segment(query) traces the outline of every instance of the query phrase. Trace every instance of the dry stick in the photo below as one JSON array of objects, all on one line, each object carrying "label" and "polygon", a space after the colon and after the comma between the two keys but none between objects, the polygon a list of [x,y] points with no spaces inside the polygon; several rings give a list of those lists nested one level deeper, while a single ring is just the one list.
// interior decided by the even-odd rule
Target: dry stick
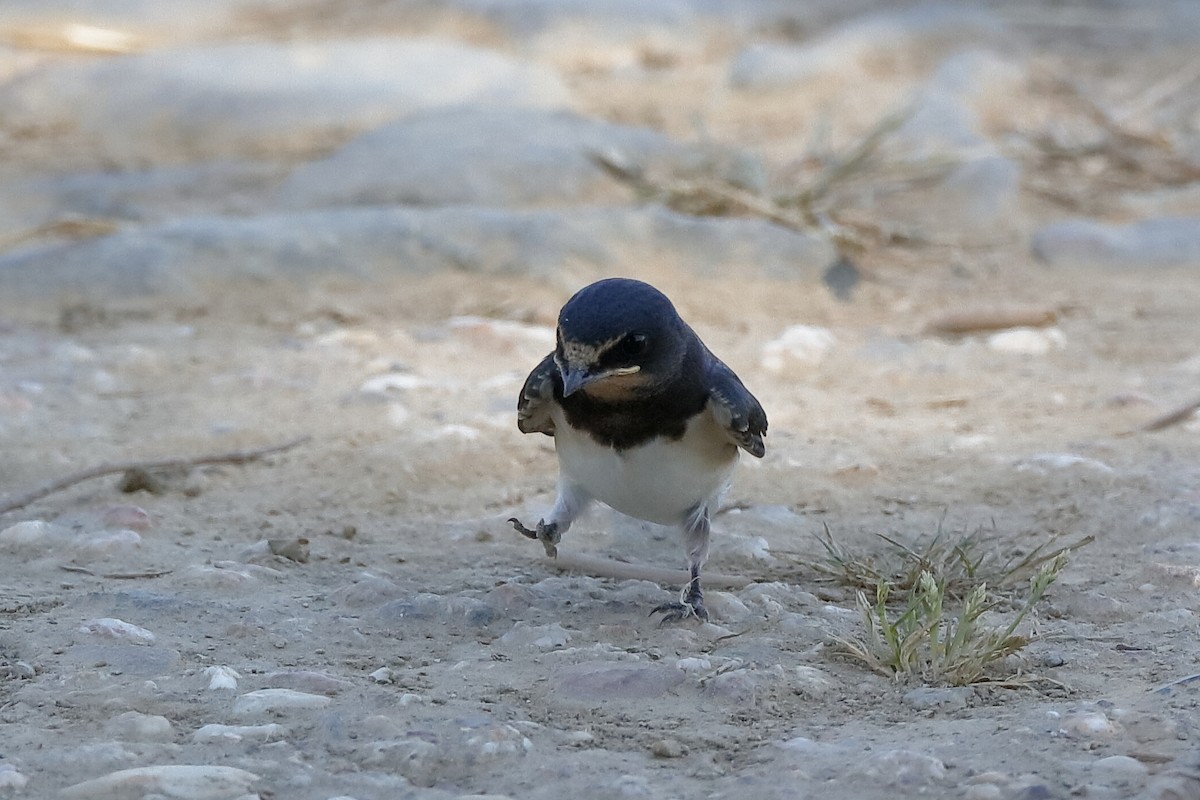
[{"label": "dry stick", "polygon": [[1154,419],[1138,428],[1138,432],[1148,432],[1161,430],[1187,421],[1200,407],[1200,398],[1168,413]]},{"label": "dry stick", "polygon": [[971,310],[945,313],[931,320],[926,327],[927,332],[941,334],[961,334],[1008,329],[1016,327],[1041,327],[1053,324],[1057,318],[1057,314],[1054,310],[1042,308],[981,308]]},{"label": "dry stick", "polygon": [[257,460],[265,456],[289,450],[309,441],[311,437],[306,435],[282,444],[251,450],[243,450],[189,457],[176,457],[156,460],[101,464],[93,466],[43,484],[28,491],[0,501],[0,515],[18,509],[46,496],[90,479],[133,470],[153,471],[216,464],[242,464]]},{"label": "dry stick", "polygon": [[[686,571],[661,568],[626,563],[607,558],[564,552],[560,550],[557,558],[549,559],[549,563],[557,569],[568,572],[579,572],[595,576],[627,580],[643,580],[663,584],[684,584],[690,580],[690,575]],[[726,589],[741,589],[755,582],[747,578],[717,573],[703,573],[703,584],[708,587]]]}]

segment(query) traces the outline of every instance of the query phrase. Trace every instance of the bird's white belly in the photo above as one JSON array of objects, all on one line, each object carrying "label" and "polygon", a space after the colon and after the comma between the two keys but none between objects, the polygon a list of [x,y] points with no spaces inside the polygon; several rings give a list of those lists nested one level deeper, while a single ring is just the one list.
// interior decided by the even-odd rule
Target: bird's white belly
[{"label": "bird's white belly", "polygon": [[599,444],[586,433],[571,429],[559,409],[555,409],[555,443],[561,470],[564,476],[594,498],[629,516],[661,524],[680,524],[691,510],[702,504],[712,507],[728,484],[738,458],[737,450],[707,411],[691,420],[683,437],[676,441],[659,437],[641,446],[620,452]]}]

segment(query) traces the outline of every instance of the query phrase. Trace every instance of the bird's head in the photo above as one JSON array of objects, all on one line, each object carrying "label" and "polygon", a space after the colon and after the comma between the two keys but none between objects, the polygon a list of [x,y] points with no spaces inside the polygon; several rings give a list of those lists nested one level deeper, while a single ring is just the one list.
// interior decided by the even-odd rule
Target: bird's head
[{"label": "bird's head", "polygon": [[614,400],[652,393],[667,383],[678,373],[688,345],[687,329],[668,298],[649,284],[631,279],[613,278],[599,281],[580,290],[561,309],[558,320],[555,359],[562,376],[564,397],[580,391],[601,400]]}]

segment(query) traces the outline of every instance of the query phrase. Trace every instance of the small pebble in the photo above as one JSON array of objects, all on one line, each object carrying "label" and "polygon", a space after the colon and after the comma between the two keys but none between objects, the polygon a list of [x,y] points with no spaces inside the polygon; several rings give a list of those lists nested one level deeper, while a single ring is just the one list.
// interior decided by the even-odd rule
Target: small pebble
[{"label": "small pebble", "polygon": [[544,652],[564,647],[571,639],[571,634],[557,623],[541,626],[533,625],[523,622],[517,622],[510,630],[500,637],[499,642],[504,645],[523,647],[531,647]]},{"label": "small pebble", "polygon": [[63,528],[41,520],[29,520],[14,524],[0,532],[0,549],[11,551],[27,551],[43,554],[55,545],[67,540],[68,532]]},{"label": "small pebble", "polygon": [[1003,331],[993,334],[987,338],[987,346],[994,351],[1009,354],[1036,356],[1047,355],[1050,351],[1066,347],[1066,338],[1060,329],[1052,327],[1043,329],[1017,328]]},{"label": "small pebble", "polygon": [[171,741],[174,737],[174,732],[170,721],[165,717],[157,715],[149,715],[134,711],[128,711],[109,720],[105,725],[105,732],[115,740],[137,742]]},{"label": "small pebble", "polygon": [[941,710],[952,710],[965,708],[974,691],[969,687],[918,687],[906,693],[903,697],[904,703],[918,710],[936,709]]},{"label": "small pebble", "polygon": [[763,368],[773,372],[781,372],[791,364],[810,365],[818,363],[836,346],[836,338],[828,329],[814,326],[802,325],[794,325],[784,330],[780,336],[764,345],[761,361]]},{"label": "small pebble", "polygon": [[126,529],[143,532],[149,530],[152,524],[151,518],[147,511],[138,506],[129,504],[112,505],[105,511],[102,518],[103,526],[107,529]]},{"label": "small pebble", "polygon": [[295,670],[274,672],[267,675],[264,682],[271,688],[283,688],[323,695],[334,695],[353,686],[352,682],[324,672],[312,670]]},{"label": "small pebble", "polygon": [[12,764],[0,763],[0,791],[9,792],[18,792],[24,789],[27,785],[29,781],[28,777],[19,772]]},{"label": "small pebble", "polygon": [[1104,713],[1097,711],[1090,711],[1072,714],[1064,717],[1059,729],[1061,734],[1077,738],[1098,739],[1110,738],[1116,735],[1120,729]]},{"label": "small pebble", "polygon": [[946,771],[944,763],[932,756],[908,750],[896,749],[884,751],[873,756],[866,763],[869,772],[885,780],[890,784],[904,786],[918,786],[936,783],[944,780]]},{"label": "small pebble", "polygon": [[688,754],[689,750],[685,745],[672,738],[658,740],[652,743],[650,747],[651,754],[658,758],[669,759],[679,758]]},{"label": "small pebble", "polygon": [[133,550],[141,545],[142,537],[135,530],[126,529],[113,531],[103,531],[87,536],[71,546],[70,550],[79,560],[88,561],[106,558]]},{"label": "small pebble", "polygon": [[242,694],[234,703],[233,714],[240,717],[260,716],[264,713],[325,708],[332,702],[329,697],[284,689],[263,689]]},{"label": "small pebble", "polygon": [[228,741],[240,741],[244,739],[259,741],[264,741],[282,738],[285,731],[282,725],[275,723],[241,726],[236,725],[214,724],[204,725],[193,734],[193,741],[198,743]]},{"label": "small pebble", "polygon": [[236,691],[238,685],[239,673],[231,667],[218,665],[207,667],[202,674],[210,678],[206,691]]},{"label": "small pebble", "polygon": [[133,624],[114,618],[100,618],[86,622],[79,628],[80,632],[101,636],[135,644],[149,645],[155,643],[156,637],[152,632]]},{"label": "small pebble", "polygon": [[791,686],[800,695],[813,699],[823,697],[838,689],[838,682],[826,672],[818,668],[805,665],[797,665],[792,672]]}]

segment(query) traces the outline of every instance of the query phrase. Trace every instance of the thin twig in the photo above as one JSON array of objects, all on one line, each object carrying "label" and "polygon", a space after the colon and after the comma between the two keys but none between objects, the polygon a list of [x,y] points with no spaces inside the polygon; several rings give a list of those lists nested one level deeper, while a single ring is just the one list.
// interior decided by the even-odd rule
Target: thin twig
[{"label": "thin twig", "polygon": [[307,442],[312,438],[306,435],[282,444],[257,449],[233,451],[189,457],[174,457],[157,460],[99,464],[67,475],[0,501],[0,515],[18,509],[44,497],[82,482],[107,475],[127,472],[131,470],[154,471],[184,468],[215,464],[242,464],[254,461],[269,455],[287,451]]},{"label": "thin twig", "polygon": [[1161,430],[1184,422],[1191,418],[1200,408],[1200,398],[1197,399],[1167,413],[1148,422],[1138,428],[1138,432],[1149,432]]}]

